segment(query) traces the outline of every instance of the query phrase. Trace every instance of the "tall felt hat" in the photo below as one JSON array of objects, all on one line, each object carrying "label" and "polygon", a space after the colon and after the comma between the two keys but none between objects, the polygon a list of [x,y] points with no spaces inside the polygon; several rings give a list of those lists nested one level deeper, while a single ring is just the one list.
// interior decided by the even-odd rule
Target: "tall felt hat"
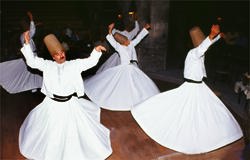
[{"label": "tall felt hat", "polygon": [[48,49],[49,53],[50,51],[51,56],[52,56],[58,52],[59,51],[64,51],[64,49],[60,42],[59,41],[54,34],[50,34],[46,36],[45,36],[44,40],[43,38],[45,44]]},{"label": "tall felt hat", "polygon": [[201,30],[200,27],[196,26],[192,28],[191,28],[189,32],[192,42],[194,47],[196,47],[201,44],[202,41],[206,38],[204,34]]}]

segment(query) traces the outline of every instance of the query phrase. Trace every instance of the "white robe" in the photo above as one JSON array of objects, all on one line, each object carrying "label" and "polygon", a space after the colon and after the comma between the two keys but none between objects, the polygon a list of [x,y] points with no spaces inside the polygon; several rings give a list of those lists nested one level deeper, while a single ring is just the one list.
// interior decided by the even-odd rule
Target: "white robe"
[{"label": "white robe", "polygon": [[143,29],[133,41],[127,46],[121,45],[117,42],[115,40],[112,35],[107,35],[107,39],[110,43],[120,54],[121,64],[115,67],[110,68],[102,72],[98,73],[85,81],[86,94],[91,100],[103,108],[111,110],[127,111],[131,109],[134,105],[160,92],[159,90],[152,80],[144,73],[138,68],[136,64],[131,64],[129,60],[137,60],[136,52],[135,47],[148,33],[147,29]]},{"label": "white robe", "polygon": [[[134,107],[131,111],[134,118],[145,132],[153,139],[161,145],[176,151],[188,154],[195,154],[207,152],[217,149],[233,142],[239,139],[243,136],[241,128],[233,116],[227,108],[221,101],[207,86],[204,82],[200,83],[196,83],[184,82],[182,85],[175,89],[164,92],[154,96]],[[203,67],[204,65],[204,53],[211,44],[220,37],[211,42],[208,38],[204,40],[200,46],[191,50],[188,54],[185,61],[184,77],[190,79],[197,81],[202,81],[202,77],[206,75]]]},{"label": "white robe", "polygon": [[46,96],[42,102],[31,111],[24,121],[20,129],[19,136],[19,145],[20,151],[27,159],[44,160],[86,160],[92,159],[95,160],[102,160],[108,157],[112,152],[109,134],[110,134],[110,131],[100,123],[100,108],[93,103],[84,99],[79,99],[73,96],[71,99],[65,102],[60,102],[52,100],[54,94],[62,96],[66,96],[76,92],[78,96],[82,96],[84,94],[84,90],[81,76],[81,72],[90,68],[96,65],[101,55],[102,54],[94,50],[89,58],[67,61],[61,64],[34,56],[29,45],[25,45],[21,50],[25,57],[28,65],[33,68],[36,68],[42,71],[44,76],[43,82],[42,91]]},{"label": "white robe", "polygon": [[[42,86],[42,77],[40,74],[33,72],[28,69],[26,64],[23,59],[24,58],[20,58],[18,59],[2,62],[0,64],[0,86],[1,86],[8,92],[12,94],[21,92],[34,89],[41,88]],[[35,51],[36,51],[36,47],[34,42],[32,38],[34,37],[36,29],[34,22],[35,21],[31,21],[30,23],[29,34],[31,38],[30,41],[30,46],[33,52],[33,54],[37,55]],[[20,39],[22,46],[24,43],[24,38],[23,34],[21,34]]]},{"label": "white robe", "polygon": [[[121,64],[120,57],[119,58],[119,53],[116,52],[112,54],[98,69],[96,73],[102,72],[103,71],[112,67],[114,67],[120,64]],[[138,34],[139,30],[139,26],[138,21],[135,21],[135,28],[129,32],[125,30],[124,31],[120,31],[116,29],[114,29],[112,30],[112,34],[116,33],[116,32],[121,34],[125,36],[130,40],[131,40]]]},{"label": "white robe", "polygon": [[42,86],[42,76],[36,73],[33,73],[29,71],[26,64],[23,59],[24,58],[19,58],[19,59],[2,62],[0,64],[0,86],[1,86],[8,92],[12,94],[43,87]]}]

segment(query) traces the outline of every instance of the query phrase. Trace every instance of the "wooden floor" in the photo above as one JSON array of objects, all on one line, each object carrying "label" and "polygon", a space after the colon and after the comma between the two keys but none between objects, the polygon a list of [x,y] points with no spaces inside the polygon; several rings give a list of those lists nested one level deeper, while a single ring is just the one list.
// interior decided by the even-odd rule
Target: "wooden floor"
[{"label": "wooden floor", "polygon": [[[112,155],[107,160],[241,160],[241,155],[245,145],[244,140],[242,139],[234,143],[212,152],[196,155],[185,155],[161,146],[148,137],[141,129],[137,124],[133,118],[130,112],[117,112],[105,110],[102,110],[101,117],[102,123],[111,130],[111,140],[113,151]],[[25,158],[19,153],[18,144],[18,134],[20,126],[23,121],[32,108],[33,108],[42,101],[43,95],[39,93],[24,92],[17,94],[9,94],[2,89],[1,89],[1,160],[24,160]],[[164,90],[170,86],[167,87],[162,84],[158,83],[158,85],[160,84],[162,90]]]}]

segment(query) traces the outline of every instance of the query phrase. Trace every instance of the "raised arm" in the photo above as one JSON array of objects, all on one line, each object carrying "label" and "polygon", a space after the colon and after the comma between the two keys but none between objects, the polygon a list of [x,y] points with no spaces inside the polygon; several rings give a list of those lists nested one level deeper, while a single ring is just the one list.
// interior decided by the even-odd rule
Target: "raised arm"
[{"label": "raised arm", "polygon": [[111,34],[112,34],[112,30],[114,29],[114,25],[116,24],[112,23],[110,25],[109,23],[108,29],[108,33]]},{"label": "raised arm", "polygon": [[218,40],[219,40],[221,36],[220,35],[220,26],[218,25],[212,25],[211,30],[209,35],[199,46],[195,48],[196,52],[195,53],[197,57],[202,57],[209,47]]},{"label": "raised arm", "polygon": [[36,56],[33,52],[30,46],[30,40],[29,31],[27,31],[23,33],[24,38],[25,42],[23,48],[22,46],[21,51],[24,56],[26,60],[27,65],[31,67],[31,68],[35,68],[40,70],[42,71],[44,70],[46,65],[46,61],[43,59]]},{"label": "raised arm", "polygon": [[111,23],[108,27],[108,31],[109,33],[106,37],[106,38],[108,41],[112,46],[115,50],[117,50],[120,44],[115,40],[112,34],[112,31],[114,27],[114,23]]},{"label": "raised arm", "polygon": [[112,32],[113,36],[115,33],[119,33],[125,36],[130,40],[131,40],[138,34],[139,30],[139,25],[138,21],[135,21],[135,26],[129,33],[127,30],[121,31],[114,28],[113,27]]},{"label": "raised arm", "polygon": [[146,24],[142,30],[136,37],[134,40],[133,39],[131,43],[135,46],[149,33],[148,28],[149,30],[150,26],[149,24]]},{"label": "raised arm", "polygon": [[35,24],[34,22],[32,13],[29,11],[28,10],[27,14],[30,20],[30,29],[29,34],[31,38],[34,37],[36,29]]},{"label": "raised arm", "polygon": [[137,20],[135,22],[135,27],[129,32],[127,33],[129,34],[128,37],[132,38],[129,40],[131,40],[136,36],[139,31],[139,24]]},{"label": "raised arm", "polygon": [[102,51],[106,51],[106,48],[100,45],[96,46],[98,47],[95,47],[88,58],[80,59],[78,59],[72,62],[76,64],[78,69],[80,69],[80,72],[84,71],[95,66],[98,62],[100,57],[101,57],[102,53]]},{"label": "raised arm", "polygon": [[[29,30],[29,34],[30,38],[33,38],[35,34],[36,30],[35,24],[33,20],[33,16],[31,12],[29,11],[28,10],[27,14],[29,18],[30,22]],[[31,48],[34,52],[36,49],[36,47],[34,41],[30,41]],[[23,33],[20,37],[20,41],[23,46],[25,42],[25,40],[24,35]]]}]

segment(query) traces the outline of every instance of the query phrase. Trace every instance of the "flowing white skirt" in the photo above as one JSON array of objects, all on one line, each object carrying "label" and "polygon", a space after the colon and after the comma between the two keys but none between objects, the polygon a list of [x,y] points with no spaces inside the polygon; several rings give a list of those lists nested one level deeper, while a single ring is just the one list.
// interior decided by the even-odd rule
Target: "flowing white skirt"
[{"label": "flowing white skirt", "polygon": [[110,110],[128,111],[136,104],[154,95],[159,93],[159,90],[152,80],[136,66],[131,64],[119,65],[106,70],[89,78],[84,81],[85,91],[88,97],[94,102],[103,108]]},{"label": "flowing white skirt", "polygon": [[161,93],[134,107],[131,112],[134,118],[145,132],[153,139],[160,144],[176,151],[188,154],[197,154],[211,151],[233,142],[239,139],[243,136],[241,128],[231,113],[215,94],[207,87],[205,83],[198,84],[185,82],[179,87],[175,89]]},{"label": "flowing white skirt", "polygon": [[43,77],[38,74],[32,73],[27,69],[27,65],[26,64],[22,58],[14,60],[13,60],[0,63],[0,85],[8,92],[14,94],[12,93],[17,93],[42,87],[42,83]]},{"label": "flowing white skirt", "polygon": [[20,129],[19,136],[19,147],[22,154],[28,159],[41,160],[103,160],[109,156],[112,152],[111,144],[109,135],[110,131],[100,123],[100,108],[93,103],[84,99],[79,99],[73,96],[68,102],[58,102],[46,97],[45,98],[42,103],[33,109],[26,118]]},{"label": "flowing white skirt", "polygon": [[99,68],[96,73],[99,73],[113,67],[117,66],[121,64],[120,58],[118,52],[117,54],[116,52],[112,54]]}]

